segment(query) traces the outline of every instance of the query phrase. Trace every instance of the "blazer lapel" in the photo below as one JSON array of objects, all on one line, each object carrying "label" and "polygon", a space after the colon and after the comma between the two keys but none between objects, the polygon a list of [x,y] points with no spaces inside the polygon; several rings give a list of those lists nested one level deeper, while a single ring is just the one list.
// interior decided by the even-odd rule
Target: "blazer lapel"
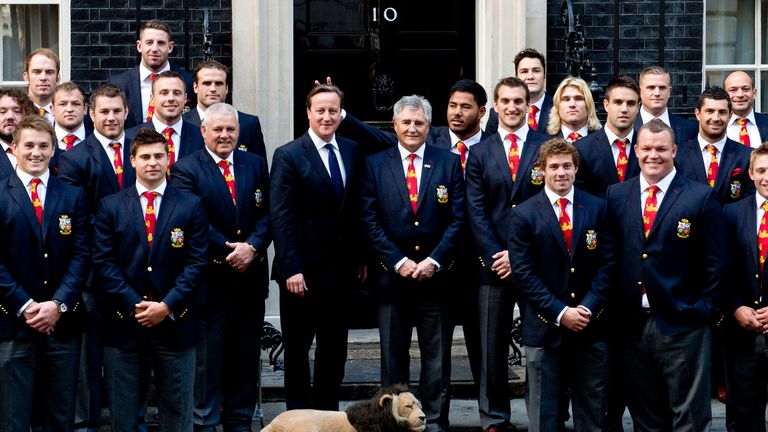
[{"label": "blazer lapel", "polygon": [[168,225],[177,204],[176,197],[176,190],[171,186],[167,184],[161,203],[154,233],[155,233],[151,254],[154,254],[157,247],[158,242],[165,241],[170,241],[165,234],[170,232]]},{"label": "blazer lapel", "polygon": [[146,229],[144,212],[137,189],[133,185],[132,187],[122,192],[120,192],[125,194],[124,204],[126,208],[126,213],[133,222],[132,224],[136,230],[139,239],[140,239],[143,250],[148,250],[149,247],[146,233]]},{"label": "blazer lapel", "polygon": [[568,255],[567,247],[565,243],[565,239],[558,218],[555,213],[553,207],[549,201],[545,193],[543,191],[538,194],[537,199],[539,215],[549,229],[560,249],[564,255]]},{"label": "blazer lapel", "polygon": [[135,120],[135,124],[139,125],[145,122],[146,118],[145,117],[146,114],[143,110],[142,105],[140,75],[139,66],[135,66],[131,71],[131,76],[129,83],[130,92],[134,97],[128,99],[134,102],[129,108],[129,109],[133,114]]},{"label": "blazer lapel", "polygon": [[586,214],[590,210],[584,207],[582,200],[583,194],[577,189],[574,194],[574,200],[572,214],[572,238],[571,257],[574,257],[579,242],[585,240],[585,235],[584,231]]},{"label": "blazer lapel", "polygon": [[350,185],[353,184],[352,182],[357,175],[358,174],[354,171],[354,167],[352,161],[354,157],[352,150],[349,146],[345,145],[341,142],[337,141],[339,146],[339,150],[341,154],[342,159],[342,163],[345,169],[346,177],[346,182],[344,185],[344,189],[342,202],[342,206],[344,206],[349,196]]},{"label": "blazer lapel", "polygon": [[3,154],[0,158],[0,172],[1,172],[7,177],[14,173],[15,167],[12,165],[10,160],[9,160],[7,155]]},{"label": "blazer lapel", "polygon": [[[94,136],[93,139],[88,142],[88,149],[92,157],[102,169],[102,177],[108,181],[115,193],[120,190],[116,175],[114,170],[113,163],[99,141]],[[123,180],[125,186],[125,160],[123,160],[124,172],[123,170],[124,175]]]},{"label": "blazer lapel", "polygon": [[423,159],[418,194],[417,210],[421,208],[422,204],[428,196],[428,191],[432,174],[435,168],[430,149],[431,148],[425,145],[424,161]]},{"label": "blazer lapel", "polygon": [[[619,182],[618,174],[617,172],[616,163],[613,158],[613,149],[612,144],[609,140],[604,130],[597,132],[601,134],[600,140],[598,140],[598,146],[606,146],[605,150],[601,149],[598,149],[598,153],[600,158],[600,162],[603,167],[603,170],[607,175],[611,184]],[[631,172],[629,165],[632,161],[633,154],[631,157],[628,153],[628,162],[627,173]],[[625,180],[630,177],[625,176]],[[627,150],[631,152],[631,149]]]},{"label": "blazer lapel", "polygon": [[748,244],[750,248],[749,255],[753,260],[754,268],[759,270],[759,263],[758,244],[755,240],[757,231],[756,213],[757,209],[755,206],[755,195],[750,195],[742,200],[746,203],[744,207],[747,214],[746,223],[742,225],[742,237],[747,240],[744,243]]},{"label": "blazer lapel", "polygon": [[402,202],[409,208],[411,207],[409,195],[404,171],[402,162],[399,157],[400,155],[398,148],[396,147],[390,150],[389,166],[389,170],[392,177],[392,184],[395,185],[395,189],[399,191]]},{"label": "blazer lapel", "polygon": [[664,218],[676,201],[682,192],[683,185],[679,181],[679,177],[680,173],[676,173],[675,177],[672,181],[668,190],[664,194],[663,199],[655,217],[653,225],[649,233],[648,238],[651,238],[657,230],[657,228],[662,222]]},{"label": "blazer lapel", "polygon": [[644,209],[641,203],[642,194],[641,196],[639,177],[635,177],[631,186],[631,190],[628,196],[630,201],[626,204],[628,207],[629,221],[627,222],[633,224],[633,229],[640,239],[640,243],[644,243],[646,239],[644,231],[643,214]]},{"label": "blazer lapel", "polygon": [[43,204],[43,216],[42,239],[44,243],[47,238],[47,234],[52,225],[58,227],[58,222],[60,202],[60,189],[56,178],[51,175],[46,190],[45,202]]},{"label": "blazer lapel", "polygon": [[532,163],[534,159],[538,156],[538,151],[540,146],[540,142],[535,142],[531,138],[532,133],[529,129],[524,145],[516,175],[516,180],[513,185],[512,194],[514,196],[516,192],[525,181],[529,181],[527,169]]},{"label": "blazer lapel", "polygon": [[[625,175],[625,180],[635,176],[639,175],[639,167],[637,159],[635,152],[635,148],[637,136],[636,131],[633,135],[631,144],[627,148],[628,158],[628,162],[627,169]],[[616,177],[618,181],[618,173]]]},{"label": "blazer lapel", "polygon": [[41,228],[39,224],[29,195],[26,188],[26,187],[16,175],[10,177],[10,193],[19,206],[36,235],[38,242],[42,240]]},{"label": "blazer lapel", "polygon": [[[246,202],[246,191],[255,189],[249,183],[252,178],[247,172],[247,168],[243,160],[239,157],[240,151],[238,150],[233,150],[233,158],[235,174],[235,180],[236,200],[240,207]],[[237,209],[238,206],[234,206],[236,217],[236,221],[239,216]]]},{"label": "blazer lapel", "polygon": [[513,184],[509,167],[508,155],[505,150],[501,137],[497,133],[492,141],[490,150],[492,157],[496,162],[499,172],[507,186],[508,190],[512,191],[513,187]]},{"label": "blazer lapel", "polygon": [[305,157],[319,177],[322,178],[329,192],[335,197],[335,190],[328,172],[321,158],[317,149],[308,134],[305,134],[303,141],[304,153]]},{"label": "blazer lapel", "polygon": [[735,153],[730,140],[726,140],[721,157],[719,162],[718,173],[715,184],[714,189],[719,192],[723,187],[728,188],[730,187],[731,174],[735,167],[737,161],[734,153]]},{"label": "blazer lapel", "polygon": [[[206,152],[201,152],[200,155],[201,165],[206,173],[210,178],[212,183],[218,192],[224,206],[230,209],[234,212],[235,208],[232,198],[223,175],[213,158]],[[237,187],[237,177],[235,177],[236,189]],[[236,199],[237,197],[237,190],[236,192]]]},{"label": "blazer lapel", "polygon": [[686,160],[680,161],[689,167],[688,171],[692,171],[695,180],[708,185],[707,173],[707,169],[704,164],[704,160],[702,151],[698,144],[698,140],[690,140],[685,143],[686,149],[684,153],[686,156]]}]

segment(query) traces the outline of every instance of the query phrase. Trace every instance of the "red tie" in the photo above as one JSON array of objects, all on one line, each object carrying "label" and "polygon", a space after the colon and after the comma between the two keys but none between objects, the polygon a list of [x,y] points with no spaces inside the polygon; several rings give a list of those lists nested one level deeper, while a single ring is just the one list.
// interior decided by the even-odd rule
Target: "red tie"
[{"label": "red tie", "polygon": [[417,155],[412,152],[409,156],[410,159],[409,164],[407,169],[406,182],[409,194],[409,199],[414,215],[417,211],[418,205],[418,186],[415,168],[414,161]]},{"label": "red tie", "polygon": [[32,202],[39,225],[42,227],[43,206],[38,193],[38,186],[42,181],[38,178],[33,178],[31,181],[31,198]]},{"label": "red tie", "polygon": [[619,152],[616,164],[617,169],[617,173],[620,183],[624,181],[626,176],[626,168],[628,163],[628,159],[626,151],[627,139],[617,139],[613,142],[617,145]]},{"label": "red tie", "polygon": [[571,252],[572,240],[572,226],[571,221],[568,215],[566,210],[568,202],[568,198],[559,198],[557,201],[560,207],[560,215],[559,222],[564,238],[567,249],[570,255]]},{"label": "red tie", "polygon": [[236,205],[235,179],[230,170],[229,166],[229,162],[225,160],[221,160],[217,165],[223,169],[223,175],[229,191],[232,198],[233,204]]},{"label": "red tie", "polygon": [[706,146],[706,148],[710,155],[711,159],[707,172],[707,180],[710,187],[714,187],[719,167],[717,157],[717,150],[715,146],[710,144]]},{"label": "red tie", "polygon": [[468,148],[463,141],[458,141],[456,145],[457,149],[459,152],[461,162],[462,170],[463,171],[465,170],[467,155]]},{"label": "red tie", "polygon": [[174,128],[168,127],[163,130],[163,134],[167,142],[169,151],[168,152],[169,159],[168,166],[168,174],[170,174],[170,167],[174,164],[175,160],[175,150],[174,143],[172,139],[172,136],[174,132]]},{"label": "red tie", "polygon": [[577,141],[577,140],[581,138],[581,136],[579,133],[575,132],[571,132],[568,136],[568,138],[572,143]]},{"label": "red tie", "polygon": [[46,112],[45,108],[41,107],[38,110],[39,116],[45,118]]},{"label": "red tie", "polygon": [[147,191],[143,193],[143,194],[147,201],[146,211],[145,216],[145,225],[148,245],[151,249],[153,241],[153,237],[156,224],[156,217],[154,205],[154,200],[158,193],[151,191]]},{"label": "red tie", "polygon": [[74,144],[77,138],[76,136],[72,134],[67,134],[63,139],[64,142],[66,146],[65,149],[67,151],[71,150],[74,146]]},{"label": "red tie", "polygon": [[759,256],[760,274],[762,274],[763,270],[764,263],[768,254],[768,201],[765,201],[761,206],[764,212],[759,225],[758,242]]},{"label": "red tie", "polygon": [[114,149],[113,163],[119,186],[119,190],[123,190],[123,167],[121,151],[121,146],[119,142],[111,142],[110,147]]},{"label": "red tie", "polygon": [[653,186],[649,186],[647,190],[648,194],[646,198],[645,205],[643,211],[643,215],[644,233],[646,238],[647,238],[652,227],[657,211],[657,201],[656,194],[660,189],[658,186],[654,185]]},{"label": "red tie", "polygon": [[539,110],[538,106],[532,105],[529,107],[528,122],[528,126],[535,131],[538,130],[538,126],[536,118],[536,114]]},{"label": "red tie", "polygon": [[510,141],[510,148],[508,156],[508,161],[509,167],[513,182],[516,180],[516,175],[518,168],[520,158],[516,139],[516,135],[512,134],[508,134],[507,137]]},{"label": "red tie", "polygon": [[748,147],[751,147],[751,143],[747,127],[748,120],[739,118],[735,121],[741,126],[739,133],[739,142]]},{"label": "red tie", "polygon": [[[152,120],[155,109],[155,104],[153,96],[150,97],[150,102],[148,107],[146,119],[147,123],[148,122]],[[156,78],[158,74],[156,73],[150,73],[149,77],[150,81],[154,81]]]}]

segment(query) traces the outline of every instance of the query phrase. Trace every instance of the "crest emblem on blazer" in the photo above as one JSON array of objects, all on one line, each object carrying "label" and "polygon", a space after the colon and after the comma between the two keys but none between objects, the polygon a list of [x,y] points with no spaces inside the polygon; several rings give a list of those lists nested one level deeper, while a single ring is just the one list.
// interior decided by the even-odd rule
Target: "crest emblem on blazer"
[{"label": "crest emblem on blazer", "polygon": [[543,185],[544,175],[539,162],[535,162],[531,170],[531,174],[530,176],[532,185]]},{"label": "crest emblem on blazer", "polygon": [[71,217],[63,213],[59,218],[58,224],[59,228],[59,233],[63,235],[70,235],[72,232],[72,222]]},{"label": "crest emblem on blazer", "polygon": [[691,230],[691,224],[688,219],[684,218],[678,221],[677,230],[677,236],[684,239],[688,238],[690,234]]},{"label": "crest emblem on blazer", "polygon": [[179,228],[175,228],[171,231],[170,236],[171,246],[174,248],[180,248],[184,246],[184,231]]},{"label": "crest emblem on blazer", "polygon": [[262,189],[256,189],[254,195],[255,201],[255,205],[257,208],[261,207],[261,206],[263,202],[263,194],[261,190]]},{"label": "crest emblem on blazer", "polygon": [[597,233],[593,230],[588,230],[586,233],[586,245],[588,250],[592,250],[596,249],[597,245]]},{"label": "crest emblem on blazer", "polygon": [[733,199],[738,199],[741,195],[741,190],[742,186],[740,181],[736,180],[735,180],[731,182],[730,187],[730,197]]},{"label": "crest emblem on blazer", "polygon": [[241,144],[238,146],[238,150],[245,151],[247,151],[247,146],[245,144]]},{"label": "crest emblem on blazer", "polygon": [[448,188],[444,185],[440,184],[436,189],[437,202],[443,204],[448,202],[449,198]]}]

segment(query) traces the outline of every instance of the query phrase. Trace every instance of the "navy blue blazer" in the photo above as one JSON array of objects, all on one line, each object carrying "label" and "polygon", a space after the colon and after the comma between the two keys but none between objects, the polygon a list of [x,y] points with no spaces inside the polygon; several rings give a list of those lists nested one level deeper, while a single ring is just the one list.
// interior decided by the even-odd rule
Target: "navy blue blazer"
[{"label": "navy blue blazer", "polygon": [[[203,138],[199,127],[196,126],[189,122],[183,120],[180,137],[180,152],[176,156],[176,161],[179,161],[183,158],[196,152],[205,146]],[[125,131],[126,141],[126,145],[130,147],[130,143],[141,129],[149,129],[156,130],[153,122],[149,121],[141,124]],[[162,134],[162,129],[156,131]]]},{"label": "navy blue blazer", "polygon": [[[237,144],[239,150],[245,150],[258,155],[266,159],[266,149],[259,119],[257,116],[238,111],[238,119],[240,130]],[[194,125],[199,128],[201,124],[201,119],[195,106],[183,115],[184,120]]]},{"label": "navy blue blazer", "polygon": [[[208,223],[202,200],[194,195],[179,191],[168,183],[160,205],[151,251],[148,245],[141,202],[135,185],[102,200],[94,225],[93,258],[94,270],[104,297],[103,309],[105,345],[124,348],[137,347],[154,337],[171,346],[182,349],[194,346],[199,336],[196,308],[200,288],[204,286],[204,273],[207,263]],[[173,315],[150,329],[143,328],[134,317],[135,305],[145,299],[166,303]]]},{"label": "navy blue blazer", "polygon": [[768,114],[754,112],[756,124],[760,132],[761,142],[765,142],[768,141]]},{"label": "navy blue blazer", "polygon": [[[727,139],[722,153],[719,157],[719,165],[714,187],[716,197],[722,205],[739,200],[754,193],[755,189],[753,181],[749,177],[748,171],[751,153],[751,149],[731,139]],[[702,152],[697,137],[678,146],[675,162],[678,172],[691,179],[702,183],[707,184],[707,175]]]},{"label": "navy blue blazer", "polygon": [[516,180],[513,182],[509,169],[508,158],[498,133],[474,145],[468,156],[466,166],[466,197],[469,226],[477,245],[480,261],[485,270],[481,275],[481,283],[498,285],[503,283],[490,268],[495,260],[491,257],[496,253],[507,249],[510,208],[524,201],[543,189],[543,173],[538,163],[538,155],[541,144],[549,139],[547,135],[529,131],[520,159]]},{"label": "navy blue blazer", "polygon": [[[220,169],[206,149],[200,149],[191,156],[183,159],[174,165],[172,172],[173,183],[178,189],[201,197],[209,220],[209,240],[208,244],[209,266],[208,278],[210,282],[207,298],[210,302],[221,297],[224,293],[213,291],[224,288],[231,289],[230,295],[235,294],[239,300],[256,299],[262,300],[268,296],[268,270],[267,249],[272,240],[269,213],[269,176],[266,162],[262,157],[245,152],[233,151],[233,163],[237,205],[234,204]],[[233,269],[225,260],[232,251],[225,242],[245,242],[257,249],[257,255],[246,271],[241,273]]]},{"label": "navy blue blazer", "polygon": [[0,248],[0,339],[28,338],[39,334],[25,323],[24,319],[16,316],[16,312],[30,299],[40,302],[55,299],[67,305],[69,311],[63,314],[57,324],[55,332],[61,336],[75,336],[83,329],[85,309],[82,304],[82,290],[89,272],[89,254],[90,224],[84,192],[63,182],[50,175],[43,207],[43,228],[39,226],[28,191],[16,174],[0,182],[0,237],[4,239]]},{"label": "navy blue blazer", "polygon": [[[669,112],[670,127],[673,129],[675,136],[675,142],[679,145],[688,141],[688,140],[695,139],[698,134],[698,122],[694,120],[691,120],[680,117]],[[643,121],[639,112],[638,112],[634,126],[636,131],[640,129],[643,125]]]},{"label": "navy blue blazer", "polygon": [[[95,215],[102,198],[120,191],[112,161],[94,134],[82,142],[60,156],[57,176],[64,181],[75,186],[81,187],[85,190],[90,215]],[[135,184],[135,172],[130,162],[130,142],[126,136],[122,157],[123,169],[123,188],[127,189]]]},{"label": "navy blue blazer", "polygon": [[[142,109],[141,96],[140,74],[139,65],[136,66],[111,77],[110,75],[108,82],[121,88],[125,95],[129,111],[124,126],[127,129],[141,124],[146,121],[146,112]],[[193,89],[193,75],[181,68],[171,66],[171,71],[178,73],[182,76],[186,86],[186,96],[185,109],[188,110],[195,105],[190,101],[196,101],[196,95]]]},{"label": "navy blue blazer", "polygon": [[[579,151],[580,161],[576,177],[576,185],[579,189],[599,197],[604,197],[608,187],[619,182],[615,161],[607,134],[603,128],[588,135],[576,141],[575,145]],[[634,132],[631,145],[627,150],[628,160],[625,181],[640,174],[639,167],[634,149],[638,133]]]},{"label": "navy blue blazer", "polygon": [[10,160],[8,159],[7,155],[3,154],[0,158],[0,180],[7,178],[12,175],[15,175],[15,168],[12,164]]},{"label": "navy blue blazer", "polygon": [[639,335],[645,319],[641,304],[643,286],[645,286],[650,305],[650,312],[656,319],[660,330],[667,335],[677,334],[712,323],[721,317],[720,312],[724,289],[722,285],[730,254],[722,209],[712,189],[705,185],[689,179],[677,173],[664,196],[647,239],[644,235],[639,177],[609,187],[607,193],[609,208],[615,221],[615,237],[618,268],[617,310],[621,311],[620,321],[627,335]]},{"label": "navy blue blazer", "polygon": [[[537,132],[541,133],[545,133],[548,126],[551,110],[553,106],[553,98],[547,93],[545,93],[537,124],[538,125]],[[484,130],[490,134],[498,132],[498,115],[493,107],[489,110],[489,117]]]},{"label": "navy blue blazer", "polygon": [[293,275],[302,273],[309,288],[315,292],[343,289],[352,285],[356,279],[358,266],[364,264],[365,260],[359,216],[360,212],[360,188],[363,172],[363,160],[357,143],[336,135],[346,175],[344,193],[340,201],[336,197],[334,186],[318,152],[307,132],[299,138],[276,149],[273,157],[270,184],[270,215],[275,246],[275,258],[273,262],[273,278],[281,282]]},{"label": "navy blue blazer", "polygon": [[[544,190],[511,210],[509,245],[509,257],[523,309],[522,341],[525,345],[551,347],[559,346],[563,337],[574,337],[596,339],[604,337],[601,318],[609,295],[613,288],[615,265],[610,219],[606,201],[576,189],[574,195],[572,223],[572,254],[568,252],[558,218]],[[566,306],[575,307],[581,305],[587,307],[592,313],[592,319],[585,332],[571,333],[563,327],[555,325],[557,317]]]},{"label": "navy blue blazer", "polygon": [[[369,244],[378,262],[374,267],[380,301],[387,302],[401,300],[414,293],[409,288],[419,287],[422,294],[440,289],[440,281],[449,281],[460,238],[466,222],[466,209],[464,199],[464,182],[458,155],[426,145],[419,186],[419,194],[416,214],[412,210],[399,148],[396,147],[368,158],[362,196],[362,218],[367,234]],[[430,280],[419,282],[403,278],[396,273],[394,267],[404,256],[419,262],[429,257],[437,261],[443,267]]]}]

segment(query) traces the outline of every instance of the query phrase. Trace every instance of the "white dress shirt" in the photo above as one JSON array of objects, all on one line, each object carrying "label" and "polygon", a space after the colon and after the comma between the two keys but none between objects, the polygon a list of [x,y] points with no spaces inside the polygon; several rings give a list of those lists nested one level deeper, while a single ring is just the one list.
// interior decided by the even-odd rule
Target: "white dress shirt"
[{"label": "white dress shirt", "polygon": [[171,127],[174,131],[171,135],[171,139],[174,145],[175,160],[178,161],[180,152],[180,136],[182,129],[183,120],[180,116],[176,123],[172,125],[167,125],[158,120],[157,116],[153,116],[151,121],[156,131],[162,134],[167,127]]},{"label": "white dress shirt", "polygon": [[643,124],[645,124],[652,120],[657,118],[667,125],[667,126],[672,127],[670,121],[668,108],[667,110],[666,107],[663,113],[657,117],[649,113],[641,106],[640,110],[640,114]]},{"label": "white dress shirt", "polygon": [[136,182],[136,186],[141,204],[142,212],[144,217],[146,217],[146,211],[148,200],[143,194],[146,192],[155,191],[157,194],[154,199],[153,203],[153,207],[155,215],[159,219],[160,206],[167,184],[166,180],[164,178],[162,182],[158,187],[153,190],[149,189],[143,185],[138,181]]},{"label": "white dress shirt", "polygon": [[[146,120],[149,105],[152,95],[151,96],[152,81],[149,77],[153,72],[140,63],[139,68],[139,73],[141,93],[142,113],[142,118]],[[159,74],[170,70],[170,65],[167,60],[165,65],[157,74]]]},{"label": "white dress shirt", "polygon": [[333,147],[339,166],[341,172],[342,182],[346,186],[346,172],[337,141],[335,139],[335,134],[328,143],[322,139],[310,128],[308,131],[310,137],[317,150],[329,176],[331,175],[329,163],[329,150],[325,148],[325,145],[330,143]]},{"label": "white dress shirt", "polygon": [[78,129],[73,132],[69,132],[61,128],[58,124],[54,127],[56,135],[58,148],[62,150],[66,150],[66,144],[64,140],[65,137],[70,134],[74,135],[76,139],[73,145],[74,147],[86,139],[86,132],[84,124],[81,124]]},{"label": "white dress shirt", "polygon": [[112,162],[110,165],[116,174],[114,163],[115,150],[109,145],[113,142],[117,142],[121,144],[121,149],[122,153],[120,155],[123,166],[124,168],[126,164],[130,164],[130,161],[126,161],[124,157],[124,148],[125,134],[123,133],[118,139],[114,140],[108,138],[100,134],[98,131],[94,130],[93,134],[102,146],[108,157],[108,159]]},{"label": "white dress shirt", "polygon": [[720,140],[714,143],[707,142],[702,136],[698,134],[697,139],[703,158],[704,168],[705,174],[708,172],[709,166],[712,160],[712,157],[707,148],[708,145],[714,145],[716,149],[716,155],[718,162],[718,167],[721,161],[725,143],[727,139],[727,136],[725,136]]},{"label": "white dress shirt", "polygon": [[[760,132],[756,124],[754,110],[751,110],[749,114],[745,118],[747,121],[746,126],[750,141],[750,145],[752,148],[756,148],[762,143],[762,139],[760,135]],[[737,142],[740,142],[739,138],[740,138],[741,125],[736,122],[740,118],[736,114],[732,114],[727,127],[727,137]]]}]

